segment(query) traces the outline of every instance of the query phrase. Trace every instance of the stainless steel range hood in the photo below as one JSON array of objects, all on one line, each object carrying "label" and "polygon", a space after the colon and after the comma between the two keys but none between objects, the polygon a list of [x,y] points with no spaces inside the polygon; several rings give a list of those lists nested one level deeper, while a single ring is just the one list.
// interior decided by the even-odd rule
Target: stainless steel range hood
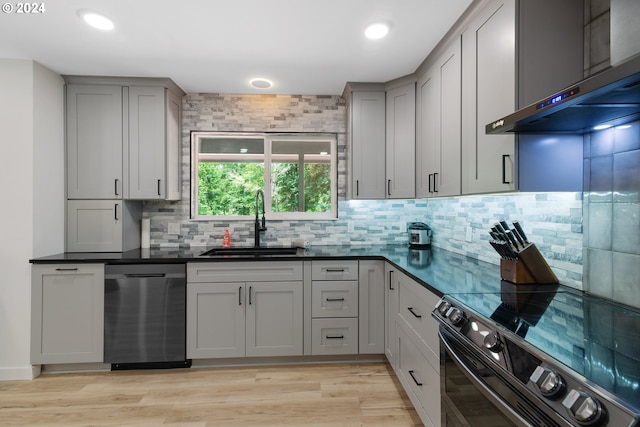
[{"label": "stainless steel range hood", "polygon": [[515,133],[539,133],[584,134],[592,131],[594,126],[606,123],[615,126],[640,119],[640,54],[619,65],[610,68],[583,81],[486,125],[486,134]]}]

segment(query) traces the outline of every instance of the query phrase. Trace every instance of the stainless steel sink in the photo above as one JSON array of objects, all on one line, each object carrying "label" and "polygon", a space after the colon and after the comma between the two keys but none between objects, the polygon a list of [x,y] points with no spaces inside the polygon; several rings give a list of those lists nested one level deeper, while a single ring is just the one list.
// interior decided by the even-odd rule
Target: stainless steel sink
[{"label": "stainless steel sink", "polygon": [[208,257],[219,256],[254,256],[277,255],[292,255],[297,254],[298,248],[292,247],[253,247],[249,248],[214,248],[200,254],[200,256]]}]

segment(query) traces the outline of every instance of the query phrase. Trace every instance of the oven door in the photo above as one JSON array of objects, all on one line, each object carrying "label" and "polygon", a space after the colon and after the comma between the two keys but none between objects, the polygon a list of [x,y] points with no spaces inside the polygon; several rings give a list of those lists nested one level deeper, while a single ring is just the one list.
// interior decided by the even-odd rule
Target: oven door
[{"label": "oven door", "polygon": [[441,366],[442,427],[511,427],[515,426],[556,427],[561,426],[550,419],[510,385],[497,369],[491,366],[474,350],[440,326]]}]

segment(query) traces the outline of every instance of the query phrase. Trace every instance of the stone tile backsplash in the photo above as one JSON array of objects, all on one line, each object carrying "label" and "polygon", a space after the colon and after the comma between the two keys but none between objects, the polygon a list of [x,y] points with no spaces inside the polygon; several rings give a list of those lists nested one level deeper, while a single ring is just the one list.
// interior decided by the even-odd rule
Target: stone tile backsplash
[{"label": "stone tile backsplash", "polygon": [[[190,205],[190,131],[195,130],[218,131],[244,131],[329,132],[338,134],[338,184],[339,202],[337,219],[321,221],[282,221],[268,220],[266,232],[261,242],[268,246],[289,246],[294,239],[307,239],[314,245],[354,245],[407,244],[406,222],[417,221],[425,222],[432,228],[434,246],[496,264],[500,259],[488,243],[488,230],[498,220],[519,220],[530,238],[540,249],[562,282],[579,289],[582,285],[582,193],[522,193],[411,200],[346,200],[348,163],[346,156],[346,105],[343,98],[335,96],[188,94],[183,101],[182,155],[183,199],[177,202],[144,202],[144,216],[151,218],[151,241],[153,246],[178,247],[203,246],[221,246],[225,229],[229,229],[234,246],[251,246],[253,242],[253,220],[239,221],[197,221],[189,219]],[[169,224],[179,226],[179,234],[168,234]]]},{"label": "stone tile backsplash", "polygon": [[591,133],[585,137],[584,198],[584,222],[585,226],[584,245],[584,289],[591,293],[640,307],[640,193],[640,120],[630,125]]}]

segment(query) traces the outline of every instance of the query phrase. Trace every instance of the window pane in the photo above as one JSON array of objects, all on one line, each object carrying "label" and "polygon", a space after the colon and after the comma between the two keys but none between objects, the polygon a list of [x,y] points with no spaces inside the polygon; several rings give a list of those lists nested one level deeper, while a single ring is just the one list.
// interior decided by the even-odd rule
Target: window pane
[{"label": "window pane", "polygon": [[256,191],[264,188],[264,139],[205,137],[200,139],[199,150],[198,175],[198,215],[210,215],[229,216],[252,215],[254,211]]},{"label": "window pane", "polygon": [[271,194],[271,208],[273,212],[331,212],[331,143],[327,141],[313,141],[287,140],[285,141],[273,141],[272,145]]}]

